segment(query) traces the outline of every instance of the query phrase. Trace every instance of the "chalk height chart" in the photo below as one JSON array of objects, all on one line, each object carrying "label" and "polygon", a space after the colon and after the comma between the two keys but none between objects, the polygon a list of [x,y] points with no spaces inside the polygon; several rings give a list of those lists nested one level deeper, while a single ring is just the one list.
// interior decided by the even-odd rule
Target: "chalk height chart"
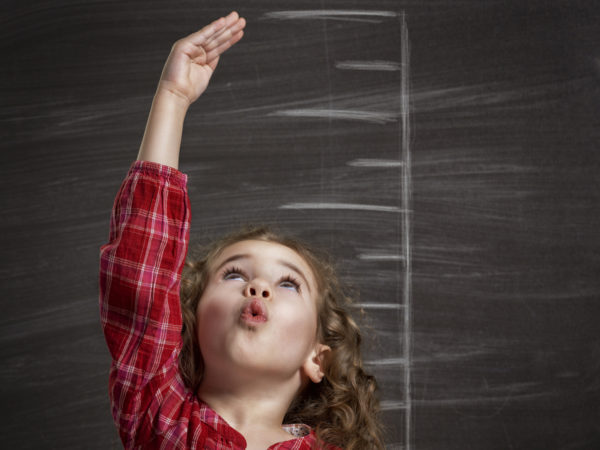
[{"label": "chalk height chart", "polygon": [[283,134],[293,134],[287,146],[293,150],[288,156],[290,163],[301,168],[302,176],[285,180],[294,186],[284,199],[270,197],[271,202],[278,201],[279,221],[296,227],[310,239],[319,241],[338,258],[340,271],[346,281],[360,292],[355,313],[361,323],[364,339],[363,354],[368,371],[376,375],[380,386],[384,421],[387,428],[386,441],[388,448],[411,449],[411,228],[410,202],[411,196],[409,112],[409,49],[406,22],[403,12],[363,10],[270,11],[261,18],[265,25],[285,25],[288,53],[279,70],[287,84],[286,100],[262,109],[264,121],[277,121]]}]

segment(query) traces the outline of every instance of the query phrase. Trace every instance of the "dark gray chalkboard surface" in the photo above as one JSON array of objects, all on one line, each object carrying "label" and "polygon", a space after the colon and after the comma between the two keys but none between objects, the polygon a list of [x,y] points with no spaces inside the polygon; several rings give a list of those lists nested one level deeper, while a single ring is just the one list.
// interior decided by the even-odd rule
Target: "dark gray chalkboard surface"
[{"label": "dark gray chalkboard surface", "polygon": [[581,1],[301,1],[36,1],[23,2],[4,1],[0,31],[3,54],[0,114],[1,124],[2,241],[0,351],[2,448],[108,449],[121,447],[111,417],[107,391],[109,356],[101,333],[97,300],[98,250],[107,239],[110,209],[120,183],[137,152],[156,83],[172,42],[234,8],[249,20],[245,40],[224,57],[207,92],[192,109],[186,121],[180,168],[188,174],[192,208],[192,240],[199,241],[248,222],[278,223],[336,254],[343,279],[360,291],[356,313],[364,309],[364,359],[380,381],[388,449],[600,449],[600,154],[598,146],[600,86],[600,7]]}]

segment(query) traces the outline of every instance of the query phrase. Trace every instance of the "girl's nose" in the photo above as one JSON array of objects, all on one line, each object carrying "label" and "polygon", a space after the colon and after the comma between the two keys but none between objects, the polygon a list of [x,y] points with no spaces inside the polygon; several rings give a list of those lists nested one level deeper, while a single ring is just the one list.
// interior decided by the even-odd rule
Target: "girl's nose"
[{"label": "girl's nose", "polygon": [[271,291],[269,286],[267,282],[259,278],[251,280],[245,287],[244,293],[246,297],[259,297],[265,299],[270,299],[271,295]]}]

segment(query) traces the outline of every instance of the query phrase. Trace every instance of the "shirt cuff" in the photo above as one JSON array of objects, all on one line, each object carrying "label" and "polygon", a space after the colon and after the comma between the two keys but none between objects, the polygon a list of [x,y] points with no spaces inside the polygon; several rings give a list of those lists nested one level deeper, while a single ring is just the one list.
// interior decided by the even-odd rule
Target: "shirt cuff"
[{"label": "shirt cuff", "polygon": [[141,173],[155,177],[156,177],[172,185],[175,185],[185,189],[187,184],[187,175],[180,171],[170,166],[148,161],[135,160],[132,164],[129,170],[129,176],[135,173]]}]

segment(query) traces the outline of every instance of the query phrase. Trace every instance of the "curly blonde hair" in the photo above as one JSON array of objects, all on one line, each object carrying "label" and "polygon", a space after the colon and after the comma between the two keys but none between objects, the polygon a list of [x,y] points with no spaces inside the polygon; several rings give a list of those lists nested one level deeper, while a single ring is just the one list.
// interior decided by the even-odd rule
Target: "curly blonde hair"
[{"label": "curly blonde hair", "polygon": [[196,393],[202,381],[204,366],[197,339],[196,324],[196,310],[201,296],[208,282],[211,263],[227,247],[243,240],[258,240],[277,243],[292,249],[308,263],[316,279],[319,294],[317,334],[320,342],[331,347],[324,370],[325,375],[321,384],[310,383],[292,403],[284,419],[285,423],[304,423],[312,427],[321,441],[348,449],[384,449],[379,416],[379,402],[376,396],[377,385],[374,377],[364,371],[360,350],[361,336],[357,324],[343,307],[352,302],[344,292],[328,255],[314,249],[297,239],[278,233],[267,227],[251,227],[228,235],[200,250],[200,257],[189,256],[184,268],[181,287],[181,298],[183,322],[182,334],[183,344],[179,359],[179,368],[186,385]]}]

